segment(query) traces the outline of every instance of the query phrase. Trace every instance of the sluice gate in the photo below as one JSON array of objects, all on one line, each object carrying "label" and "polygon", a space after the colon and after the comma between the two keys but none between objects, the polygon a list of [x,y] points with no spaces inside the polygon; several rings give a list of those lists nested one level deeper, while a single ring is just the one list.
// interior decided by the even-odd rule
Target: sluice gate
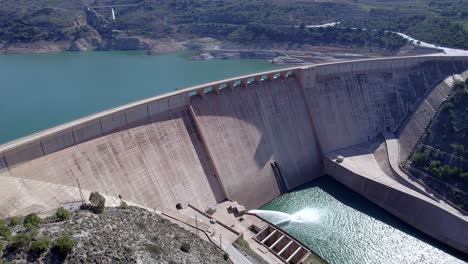
[{"label": "sluice gate", "polygon": [[265,246],[274,254],[286,263],[303,263],[306,258],[311,254],[311,251],[306,247],[297,241],[297,240],[271,225],[268,225],[260,231],[254,238],[257,242]]}]

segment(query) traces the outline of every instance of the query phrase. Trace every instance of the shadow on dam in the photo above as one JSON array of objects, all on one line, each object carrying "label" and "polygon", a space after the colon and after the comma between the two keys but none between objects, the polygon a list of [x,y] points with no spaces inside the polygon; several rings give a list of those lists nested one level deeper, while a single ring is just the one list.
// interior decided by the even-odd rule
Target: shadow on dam
[{"label": "shadow on dam", "polygon": [[[337,181],[331,177],[326,175],[300,186],[289,192],[289,194],[299,193],[312,188],[318,188],[331,196],[336,200],[344,205],[370,217],[423,242],[442,251],[447,254],[464,261],[468,263],[468,255],[444,244],[417,230],[394,216],[383,209]],[[314,248],[314,245],[308,245],[313,248]],[[312,236],[315,234],[310,234],[308,235]]]},{"label": "shadow on dam", "polygon": [[219,93],[209,92],[202,97],[196,96],[190,98],[190,103],[197,123],[224,187],[230,198],[239,202],[249,208],[255,208],[279,195],[279,189],[270,163],[277,162],[281,167],[287,189],[292,189],[312,179],[301,177],[321,170],[321,164],[313,129],[306,103],[302,95],[299,82],[295,76],[284,80],[279,78],[271,81],[267,80],[260,83],[249,83],[246,88],[243,84],[232,89],[222,89]]}]

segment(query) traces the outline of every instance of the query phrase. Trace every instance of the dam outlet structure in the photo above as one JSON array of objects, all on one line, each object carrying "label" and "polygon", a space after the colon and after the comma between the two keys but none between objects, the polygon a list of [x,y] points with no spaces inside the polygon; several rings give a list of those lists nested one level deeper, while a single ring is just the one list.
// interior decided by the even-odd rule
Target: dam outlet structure
[{"label": "dam outlet structure", "polygon": [[248,209],[257,208],[281,194],[323,175],[329,175],[410,225],[436,239],[463,252],[468,253],[468,219],[465,213],[422,183],[416,181],[399,166],[407,158],[432,118],[450,93],[455,82],[468,77],[468,57],[431,56],[363,60],[287,68],[242,76],[195,86],[142,100],[92,115],[10,142],[0,146],[0,216],[5,217],[33,212],[48,213],[67,203],[81,200],[81,191],[85,196],[94,190],[105,195],[110,204],[117,204],[120,197],[136,205],[161,211],[172,210],[188,204],[206,211],[224,200],[234,200]]}]

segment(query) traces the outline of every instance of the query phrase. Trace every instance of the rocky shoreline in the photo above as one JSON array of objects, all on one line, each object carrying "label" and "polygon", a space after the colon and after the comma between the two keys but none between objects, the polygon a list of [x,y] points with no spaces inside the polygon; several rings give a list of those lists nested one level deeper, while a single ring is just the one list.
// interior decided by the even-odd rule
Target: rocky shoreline
[{"label": "rocky shoreline", "polygon": [[409,44],[405,46],[397,52],[393,53],[388,53],[363,49],[347,47],[335,47],[286,44],[281,44],[273,43],[267,46],[243,45],[220,41],[212,38],[200,38],[185,40],[177,40],[168,38],[162,39],[154,39],[137,36],[133,36],[117,38],[107,41],[103,41],[98,34],[86,39],[81,38],[70,42],[49,42],[43,41],[31,43],[0,43],[0,54],[12,54],[43,53],[70,51],[76,52],[91,51],[131,50],[140,50],[149,55],[157,55],[177,52],[185,50],[190,50],[196,52],[192,59],[197,60],[224,59],[266,59],[275,64],[293,64],[297,65],[302,64],[319,63],[387,56],[404,56],[436,53],[441,51],[429,48],[421,47]]}]

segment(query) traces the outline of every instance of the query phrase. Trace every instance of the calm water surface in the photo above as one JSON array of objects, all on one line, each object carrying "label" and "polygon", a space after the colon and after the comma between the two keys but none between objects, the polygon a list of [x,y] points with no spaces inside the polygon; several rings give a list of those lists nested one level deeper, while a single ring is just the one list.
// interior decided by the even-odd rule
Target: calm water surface
[{"label": "calm water surface", "polygon": [[283,222],[280,226],[307,245],[331,263],[419,263],[443,263],[447,264],[466,263],[467,258],[435,241],[400,221],[388,213],[329,177],[323,177],[290,193],[280,196],[260,209],[289,213],[290,217],[286,217],[282,214],[274,212],[261,213],[262,216],[275,223]]},{"label": "calm water surface", "polygon": [[264,60],[218,60],[200,61],[188,60],[190,54],[186,52],[156,56],[145,55],[141,52],[94,52],[72,53],[65,53],[46,54],[0,55],[0,144],[81,117],[130,102],[188,86],[254,72],[270,70],[277,67]]}]

